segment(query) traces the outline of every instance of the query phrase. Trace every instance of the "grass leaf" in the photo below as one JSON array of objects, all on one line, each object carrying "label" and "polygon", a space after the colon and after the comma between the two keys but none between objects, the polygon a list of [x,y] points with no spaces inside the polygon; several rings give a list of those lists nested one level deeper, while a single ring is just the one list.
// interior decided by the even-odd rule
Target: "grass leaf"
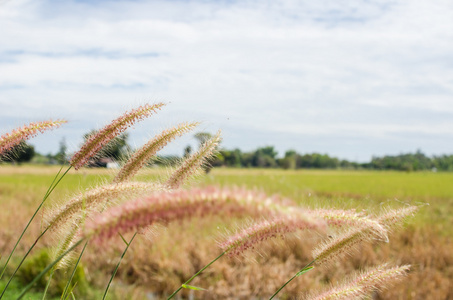
[{"label": "grass leaf", "polygon": [[182,284],[182,287],[188,289],[200,291],[207,291],[206,289],[202,288],[189,285],[185,284]]},{"label": "grass leaf", "polygon": [[295,275],[298,276],[299,276],[309,271],[315,267],[311,266],[306,268],[305,268],[300,271]]}]

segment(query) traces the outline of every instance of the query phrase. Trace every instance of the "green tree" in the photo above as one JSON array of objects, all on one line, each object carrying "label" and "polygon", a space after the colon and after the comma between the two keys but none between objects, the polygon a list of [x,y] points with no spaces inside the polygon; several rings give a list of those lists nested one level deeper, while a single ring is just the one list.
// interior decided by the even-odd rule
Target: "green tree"
[{"label": "green tree", "polygon": [[[203,166],[203,169],[207,175],[213,167],[214,166],[218,166],[222,165],[223,156],[218,154],[208,159],[207,158],[206,162]],[[199,148],[200,147],[208,140],[212,137],[212,134],[211,134],[207,132],[199,132],[194,135],[194,137],[198,140],[199,144]]]},{"label": "green tree", "polygon": [[185,158],[189,157],[192,152],[192,148],[189,144],[188,146],[186,146],[184,150],[184,154],[183,157]]},{"label": "green tree", "polygon": [[296,169],[297,165],[297,161],[299,156],[295,150],[289,150],[285,152],[285,157],[279,160],[278,161],[279,166],[284,169]]},{"label": "green tree", "polygon": [[67,161],[67,147],[65,138],[63,138],[60,142],[59,146],[59,150],[55,157],[59,164],[65,164]]},{"label": "green tree", "polygon": [[200,145],[201,145],[211,138],[212,136],[213,135],[207,132],[200,132],[198,133],[197,133],[193,136],[198,140],[199,144]]},{"label": "green tree", "polygon": [[240,150],[239,149],[231,150],[224,150],[224,149],[219,151],[220,153],[223,157],[224,161],[224,165],[230,167],[241,167],[242,165],[242,160],[241,158],[242,154]]},{"label": "green tree", "polygon": [[262,148],[258,148],[255,152],[252,159],[252,165],[256,167],[276,167],[277,165],[276,159],[275,159],[277,154],[278,154],[275,150],[273,146],[267,146]]},{"label": "green tree", "polygon": [[0,155],[0,160],[9,162],[18,163],[20,164],[24,162],[29,162],[33,158],[35,154],[35,150],[33,146],[24,141],[21,141],[20,143],[8,151]]},{"label": "green tree", "polygon": [[[121,134],[112,140],[104,146],[102,150],[98,152],[98,157],[103,158],[107,157],[116,160],[123,160],[128,157],[129,153],[131,152],[131,148],[128,143],[129,134],[126,132]],[[91,135],[96,133],[96,130],[93,130],[88,133],[84,135],[85,142]]]}]

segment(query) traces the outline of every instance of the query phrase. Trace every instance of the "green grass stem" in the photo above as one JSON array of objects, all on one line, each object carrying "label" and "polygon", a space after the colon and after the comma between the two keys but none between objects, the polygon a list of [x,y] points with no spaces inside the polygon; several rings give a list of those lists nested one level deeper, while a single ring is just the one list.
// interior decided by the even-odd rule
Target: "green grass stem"
[{"label": "green grass stem", "polygon": [[73,270],[69,279],[62,294],[61,299],[66,299],[69,288],[75,274],[78,266],[85,250],[87,246],[88,242],[89,241],[87,241],[84,246],[73,269]]},{"label": "green grass stem", "polygon": [[196,277],[200,274],[207,268],[211,265],[216,261],[222,257],[222,256],[228,252],[225,252],[227,251],[223,252],[217,257],[200,270],[195,274],[188,280],[184,283],[175,291],[166,299],[168,300],[174,297],[180,290],[186,286]]},{"label": "green grass stem", "polygon": [[39,274],[27,285],[18,297],[17,300],[22,299],[29,290],[33,287],[35,283],[51,269],[65,256],[70,252],[73,250],[82,243],[85,239],[83,238],[76,243],[66,251],[58,257],[50,264]]},{"label": "green grass stem", "polygon": [[46,232],[49,229],[47,229],[41,233],[32,245],[27,252],[23,257],[19,264],[16,268],[12,275],[10,277],[0,296],[0,299],[2,299],[8,287],[12,281],[14,277],[23,263],[30,253],[40,239]]},{"label": "green grass stem", "polygon": [[282,289],[294,279],[302,274],[303,274],[312,269],[311,265],[316,261],[316,259],[309,263],[303,268],[293,276],[278,289],[269,299],[270,300],[274,298]]},{"label": "green grass stem", "polygon": [[[57,180],[58,176],[63,168],[63,165],[60,170],[57,174],[49,187],[40,204],[27,224],[25,228],[22,232],[13,249],[7,259],[7,260],[4,265],[0,275],[0,279],[2,278],[9,262],[12,256],[21,240],[25,233],[28,229],[31,223],[43,205],[55,188],[66,174],[68,173],[72,166],[69,166],[65,173]],[[3,294],[6,289],[6,286],[0,298],[1,299],[3,295]],[[42,236],[42,233],[38,239]]]},{"label": "green grass stem", "polygon": [[127,246],[122,254],[120,259],[110,279],[103,296],[103,300],[106,298],[108,291],[112,281],[116,274],[119,268],[120,264],[126,253],[132,242],[137,234],[137,232],[135,232],[135,233],[129,242],[128,244],[125,240],[125,242],[127,245]]}]

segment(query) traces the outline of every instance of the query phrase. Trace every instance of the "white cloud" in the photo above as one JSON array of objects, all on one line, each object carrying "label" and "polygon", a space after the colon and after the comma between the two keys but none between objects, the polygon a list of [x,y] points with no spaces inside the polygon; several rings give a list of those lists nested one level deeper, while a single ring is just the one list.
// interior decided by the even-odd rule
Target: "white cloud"
[{"label": "white cloud", "polygon": [[[147,99],[172,101],[158,122],[162,127],[183,119],[202,119],[208,122],[210,132],[222,126],[226,136],[224,146],[250,145],[250,136],[240,136],[241,128],[247,128],[270,141],[283,132],[295,134],[302,139],[318,134],[324,146],[330,141],[353,136],[370,145],[376,140],[387,145],[385,149],[395,152],[418,143],[422,146],[429,134],[444,137],[436,139],[438,152],[451,152],[450,144],[443,142],[453,137],[453,126],[444,119],[453,117],[453,5],[448,1],[350,1],[339,3],[335,1],[248,1],[244,2],[214,1],[102,1],[89,3],[72,1],[21,1],[0,2],[0,40],[9,42],[0,44],[0,126],[12,126],[6,120],[19,123],[50,116],[71,118],[76,124],[70,133],[78,135],[114,117],[122,110]],[[413,142],[398,146],[388,133],[404,135]],[[56,142],[47,146],[39,144],[37,150],[56,151]],[[373,148],[365,146],[361,157],[371,157]],[[341,155],[354,159],[356,152],[344,150]],[[268,143],[255,141],[256,146]],[[136,138],[142,140],[144,136],[136,134]],[[67,136],[68,140],[81,138]]]}]

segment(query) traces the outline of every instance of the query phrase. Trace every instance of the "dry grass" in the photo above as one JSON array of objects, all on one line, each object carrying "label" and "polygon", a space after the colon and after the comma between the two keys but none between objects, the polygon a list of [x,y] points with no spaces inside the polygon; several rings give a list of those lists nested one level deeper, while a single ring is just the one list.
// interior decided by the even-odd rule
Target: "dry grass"
[{"label": "dry grass", "polygon": [[[316,207],[334,206],[339,208],[358,207],[372,210],[379,209],[381,203],[390,204],[429,202],[407,227],[394,233],[390,238],[390,244],[377,243],[363,246],[360,253],[331,267],[315,269],[293,281],[281,295],[282,299],[324,287],[328,284],[342,282],[346,274],[366,266],[377,265],[388,261],[396,265],[409,264],[413,267],[407,279],[391,289],[377,293],[374,299],[453,299],[453,250],[451,221],[453,216],[453,174],[374,172],[304,171],[293,172],[260,170],[214,170],[212,174],[199,180],[199,184],[239,185],[259,188],[269,193],[279,193]],[[112,299],[139,299],[153,295],[158,299],[168,295],[195,272],[220,253],[215,242],[240,219],[222,218],[200,219],[174,224],[160,231],[153,241],[142,238],[136,240],[125,257],[119,270],[112,291]],[[183,291],[182,296],[193,294],[202,299],[266,299],[284,282],[310,260],[312,247],[319,241],[319,237],[313,234],[290,237],[276,245],[271,243],[263,246],[258,253],[242,259],[221,259],[194,281],[193,285],[208,288],[208,292]],[[38,204],[48,185],[58,170],[54,167],[11,167],[2,165],[0,169],[0,227],[0,250],[2,254],[8,253],[27,220]],[[124,250],[124,245],[118,238],[107,248],[89,247],[83,261],[87,277],[93,286],[104,287],[120,253]],[[113,177],[112,171],[104,170],[87,169],[69,173],[49,200],[56,201],[80,190]],[[15,256],[21,255],[39,232],[39,219],[35,224]],[[142,172],[141,179],[153,179],[167,173],[152,169]],[[48,237],[41,242],[39,248],[50,246],[54,241]],[[102,260],[99,254],[102,250]]]}]

